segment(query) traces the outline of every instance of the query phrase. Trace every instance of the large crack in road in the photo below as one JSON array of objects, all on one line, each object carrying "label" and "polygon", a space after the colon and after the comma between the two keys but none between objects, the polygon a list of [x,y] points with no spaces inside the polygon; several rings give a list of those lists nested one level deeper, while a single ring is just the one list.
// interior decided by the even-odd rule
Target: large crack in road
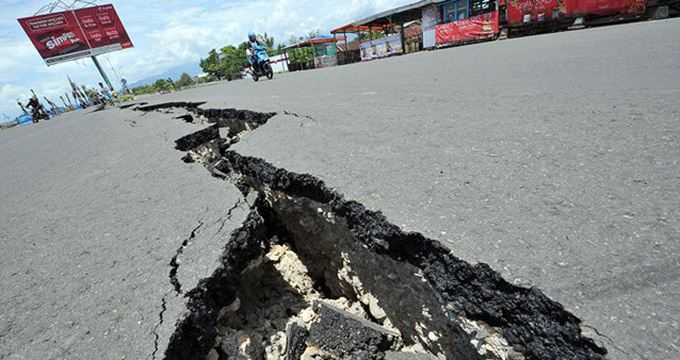
[{"label": "large crack in road", "polygon": [[[230,109],[200,109],[201,103],[176,102],[135,108],[140,111],[162,111],[187,122],[212,124],[206,128],[176,140],[176,148],[187,153],[183,161],[203,163],[212,175],[233,183],[246,198],[255,198],[247,218],[226,243],[218,268],[186,294],[188,313],[178,321],[164,356],[170,359],[236,358],[285,359],[401,358],[494,359],[545,359],[549,358],[602,359],[608,351],[581,335],[580,320],[535,288],[524,288],[510,284],[486,264],[470,264],[454,256],[448,248],[418,233],[405,233],[380,213],[368,210],[358,202],[349,201],[312,175],[293,173],[256,158],[245,156],[229,149],[245,134],[267,123],[276,114]],[[178,294],[181,289],[171,260],[171,281]]]},{"label": "large crack in road", "polygon": [[200,222],[198,226],[192,230],[190,236],[185,239],[177,249],[175,254],[171,260],[169,264],[171,269],[169,275],[170,281],[175,291],[178,295],[182,294],[182,290],[181,285],[177,277],[177,275],[180,265],[180,257],[184,252],[185,249],[196,236],[197,232],[204,224],[203,222]]}]

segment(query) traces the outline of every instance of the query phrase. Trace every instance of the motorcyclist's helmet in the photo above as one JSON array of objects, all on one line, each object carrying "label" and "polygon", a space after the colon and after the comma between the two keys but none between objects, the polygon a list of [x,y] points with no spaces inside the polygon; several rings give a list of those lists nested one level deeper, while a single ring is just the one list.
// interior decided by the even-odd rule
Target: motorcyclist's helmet
[{"label": "motorcyclist's helmet", "polygon": [[256,40],[256,34],[253,32],[249,32],[248,37],[250,42],[255,42]]}]

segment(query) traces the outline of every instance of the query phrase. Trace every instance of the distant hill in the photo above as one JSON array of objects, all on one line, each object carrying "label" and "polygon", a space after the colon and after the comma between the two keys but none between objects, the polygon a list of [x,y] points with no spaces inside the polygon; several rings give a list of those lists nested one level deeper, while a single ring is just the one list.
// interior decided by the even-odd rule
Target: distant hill
[{"label": "distant hill", "polygon": [[194,76],[202,74],[202,70],[197,63],[186,64],[177,66],[169,69],[162,73],[145,78],[133,83],[128,85],[131,89],[136,87],[149,85],[153,84],[156,80],[161,79],[165,79],[170,78],[176,81],[184,73]]}]

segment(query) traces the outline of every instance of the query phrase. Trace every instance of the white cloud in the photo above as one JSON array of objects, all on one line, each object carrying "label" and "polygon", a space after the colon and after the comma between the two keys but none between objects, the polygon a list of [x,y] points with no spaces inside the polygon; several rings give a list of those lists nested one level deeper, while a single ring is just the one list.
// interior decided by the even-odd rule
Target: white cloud
[{"label": "white cloud", "polygon": [[6,81],[4,77],[8,77],[11,73],[30,65],[27,64],[26,59],[37,56],[37,52],[29,41],[23,42],[12,42],[0,42],[0,54],[4,54],[0,58],[0,81]]},{"label": "white cloud", "polygon": [[12,84],[4,84],[0,90],[0,96],[3,100],[8,99],[16,98],[20,93],[20,89],[16,86]]}]

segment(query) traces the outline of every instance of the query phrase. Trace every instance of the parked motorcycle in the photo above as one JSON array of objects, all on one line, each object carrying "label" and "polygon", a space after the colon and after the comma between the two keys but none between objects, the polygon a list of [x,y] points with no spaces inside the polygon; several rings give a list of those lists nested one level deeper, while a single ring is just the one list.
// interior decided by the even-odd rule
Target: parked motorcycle
[{"label": "parked motorcycle", "polygon": [[270,60],[265,48],[261,46],[257,46],[254,50],[254,60],[251,56],[251,63],[253,70],[252,76],[254,81],[258,81],[260,77],[266,76],[269,80],[273,78],[273,70],[270,63]]}]

